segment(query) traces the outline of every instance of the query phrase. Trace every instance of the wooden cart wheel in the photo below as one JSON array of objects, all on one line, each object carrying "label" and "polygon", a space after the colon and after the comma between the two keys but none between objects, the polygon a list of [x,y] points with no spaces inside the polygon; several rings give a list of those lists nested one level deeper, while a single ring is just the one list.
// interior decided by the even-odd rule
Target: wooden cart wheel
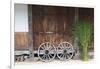
[{"label": "wooden cart wheel", "polygon": [[49,42],[44,42],[46,43],[42,43],[38,49],[38,56],[40,59],[41,60],[45,62],[51,61],[55,58],[56,54],[56,49],[53,44],[52,44]]},{"label": "wooden cart wheel", "polygon": [[74,54],[74,50],[72,45],[68,42],[63,42],[59,44],[57,48],[57,57],[61,60],[66,61],[64,60],[68,60],[72,58]]}]

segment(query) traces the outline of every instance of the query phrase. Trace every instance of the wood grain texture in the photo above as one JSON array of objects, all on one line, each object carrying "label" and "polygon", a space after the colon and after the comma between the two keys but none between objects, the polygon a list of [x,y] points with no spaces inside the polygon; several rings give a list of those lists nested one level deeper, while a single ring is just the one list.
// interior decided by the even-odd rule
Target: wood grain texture
[{"label": "wood grain texture", "polygon": [[[50,42],[55,44],[56,47],[60,42],[67,41],[72,43],[73,39],[72,38],[72,24],[74,23],[75,9],[76,8],[68,7],[69,8],[64,7],[48,6],[33,6],[32,11],[33,15],[32,13],[33,17],[32,16],[33,21],[32,19],[33,25],[32,24],[33,28],[33,33],[34,31],[33,36],[33,45],[34,49],[36,49],[40,46],[39,45],[45,42]],[[53,32],[51,33],[46,33],[48,32]]]},{"label": "wood grain texture", "polygon": [[79,8],[79,18],[84,20],[89,21],[92,23],[94,23],[94,9],[92,8]]},{"label": "wood grain texture", "polygon": [[28,32],[15,32],[15,50],[27,50],[28,48]]},{"label": "wood grain texture", "polygon": [[[28,33],[29,32],[15,32],[15,49],[26,49],[28,48],[27,43],[28,45],[28,40],[31,44],[32,45],[34,46],[30,48],[34,48],[31,50],[35,49],[39,49],[38,48],[40,45],[41,44],[45,42],[49,42],[54,43],[55,47],[56,46],[61,42],[65,41],[69,42],[73,44],[73,40],[74,40],[72,33],[73,22],[74,24],[75,22],[75,7],[65,7],[49,6],[33,5],[34,6],[30,5],[32,6],[31,9],[31,19],[29,20],[32,20],[28,22],[30,23],[29,26],[29,31],[30,35],[31,35],[29,40],[27,39]],[[93,22],[94,16],[94,9],[84,8],[77,8],[79,9],[77,15],[78,13],[78,17],[84,19],[84,20],[88,20]],[[50,33],[47,32],[52,32]],[[31,38],[31,42],[30,40]]]}]

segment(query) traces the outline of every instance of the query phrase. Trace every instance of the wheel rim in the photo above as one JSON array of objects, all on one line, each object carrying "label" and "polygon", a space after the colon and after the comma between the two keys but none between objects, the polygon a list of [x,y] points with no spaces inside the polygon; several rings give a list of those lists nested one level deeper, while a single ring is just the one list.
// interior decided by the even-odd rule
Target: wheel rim
[{"label": "wheel rim", "polygon": [[68,60],[72,58],[74,53],[74,50],[72,45],[68,42],[63,42],[59,44],[57,48],[57,57],[61,60]]},{"label": "wheel rim", "polygon": [[41,60],[45,62],[46,62],[50,61],[54,59],[56,54],[56,52],[55,54],[56,50],[53,44],[52,44],[48,42],[44,42],[46,43],[42,43],[38,49],[38,56],[40,59]]}]

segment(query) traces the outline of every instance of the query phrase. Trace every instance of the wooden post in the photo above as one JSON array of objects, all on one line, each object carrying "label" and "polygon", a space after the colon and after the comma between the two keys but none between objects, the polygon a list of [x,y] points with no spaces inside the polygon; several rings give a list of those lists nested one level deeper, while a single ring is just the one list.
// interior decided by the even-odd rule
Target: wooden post
[{"label": "wooden post", "polygon": [[[80,55],[79,51],[78,40],[78,38],[76,36],[74,39],[74,43],[75,55],[74,59],[79,59],[79,53]],[[79,18],[79,8],[75,7],[75,19],[74,17],[75,21],[74,19],[75,22],[74,23],[76,24]]]},{"label": "wooden post", "polygon": [[28,5],[28,24],[29,32],[27,33],[29,33],[28,37],[29,35],[28,39],[29,37],[28,42],[29,50],[31,53],[30,57],[34,57],[33,48],[33,36],[32,23],[32,5]]}]

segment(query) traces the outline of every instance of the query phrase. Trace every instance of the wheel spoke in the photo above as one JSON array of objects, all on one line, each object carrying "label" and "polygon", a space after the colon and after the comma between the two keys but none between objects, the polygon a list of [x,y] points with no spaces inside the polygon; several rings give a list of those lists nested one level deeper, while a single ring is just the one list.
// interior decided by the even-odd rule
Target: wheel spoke
[{"label": "wheel spoke", "polygon": [[52,54],[48,54],[52,57],[53,57]]},{"label": "wheel spoke", "polygon": [[68,53],[73,53],[75,51],[71,50],[68,50],[67,54]]},{"label": "wheel spoke", "polygon": [[64,54],[64,58],[66,61],[66,54]]},{"label": "wheel spoke", "polygon": [[54,52],[54,50],[49,51],[49,54],[53,54]]},{"label": "wheel spoke", "polygon": [[47,51],[49,48],[48,43],[45,44],[46,46]]},{"label": "wheel spoke", "polygon": [[45,59],[45,55],[44,56],[43,54],[42,59]]},{"label": "wheel spoke", "polygon": [[52,46],[49,48],[50,51],[54,49]]},{"label": "wheel spoke", "polygon": [[62,58],[64,58],[65,54],[64,56],[64,53]]},{"label": "wheel spoke", "polygon": [[58,50],[57,53],[59,54],[63,54],[63,50]]},{"label": "wheel spoke", "polygon": [[48,57],[50,60],[50,55],[48,53]]},{"label": "wheel spoke", "polygon": [[44,50],[41,50],[38,52],[43,53],[44,53]]},{"label": "wheel spoke", "polygon": [[45,43],[44,46],[45,49],[46,51],[47,47]]},{"label": "wheel spoke", "polygon": [[61,54],[60,57],[63,57],[63,54]]},{"label": "wheel spoke", "polygon": [[45,49],[44,46],[39,47],[43,50]]},{"label": "wheel spoke", "polygon": [[69,58],[70,58],[69,54],[66,54],[66,57]]},{"label": "wheel spoke", "polygon": [[59,46],[59,49],[63,49],[63,47],[61,46]]}]

